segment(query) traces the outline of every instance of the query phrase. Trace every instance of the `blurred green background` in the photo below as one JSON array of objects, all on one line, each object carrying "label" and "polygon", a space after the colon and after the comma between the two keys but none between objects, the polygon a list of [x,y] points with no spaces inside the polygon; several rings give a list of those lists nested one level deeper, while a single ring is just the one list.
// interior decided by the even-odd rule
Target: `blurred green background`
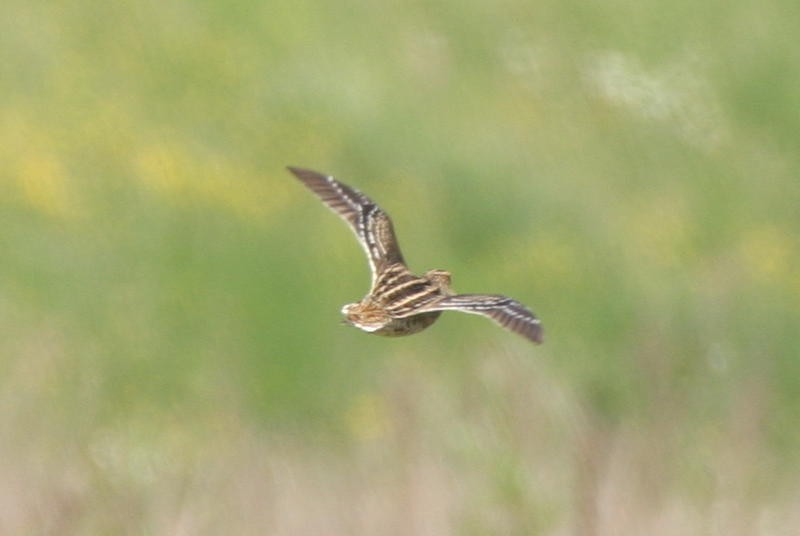
[{"label": "blurred green background", "polygon": [[[800,361],[797,333],[800,322],[800,61],[796,39],[800,10],[793,0],[759,2],[399,2],[245,1],[39,2],[4,0],[0,16],[0,534],[793,534],[800,522]],[[286,164],[326,171],[367,192],[392,215],[412,270],[452,269],[456,291],[507,293],[530,305],[544,321],[547,342],[538,348],[478,317],[450,314],[415,338],[383,339],[340,326],[339,308],[367,291],[367,263],[348,229],[285,171]]]}]

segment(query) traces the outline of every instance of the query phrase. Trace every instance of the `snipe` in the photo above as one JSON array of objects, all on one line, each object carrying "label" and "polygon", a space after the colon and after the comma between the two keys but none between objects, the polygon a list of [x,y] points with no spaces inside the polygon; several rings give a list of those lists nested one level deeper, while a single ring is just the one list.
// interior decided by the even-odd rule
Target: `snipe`
[{"label": "snipe", "polygon": [[443,311],[458,311],[486,316],[502,326],[536,343],[542,343],[543,335],[540,320],[520,302],[502,295],[490,294],[454,294],[450,287],[451,277],[449,272],[442,270],[430,270],[422,276],[415,276],[406,266],[397,241],[390,218],[379,206],[361,192],[329,176],[311,170],[289,167],[290,171],[331,209],[347,222],[356,235],[368,258],[372,275],[372,289],[361,301],[343,306],[342,312],[348,323],[364,331],[385,336],[400,336],[414,334],[432,325]]}]

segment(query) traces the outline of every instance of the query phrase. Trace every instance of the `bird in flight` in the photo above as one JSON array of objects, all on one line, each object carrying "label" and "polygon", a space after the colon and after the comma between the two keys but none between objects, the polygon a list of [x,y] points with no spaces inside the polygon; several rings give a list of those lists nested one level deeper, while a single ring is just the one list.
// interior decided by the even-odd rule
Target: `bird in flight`
[{"label": "bird in flight", "polygon": [[396,239],[391,219],[379,206],[361,192],[327,175],[301,168],[287,167],[291,172],[326,205],[349,224],[366,254],[370,265],[372,278],[371,290],[360,302],[344,305],[341,311],[348,323],[364,331],[385,336],[402,336],[416,333],[432,325],[443,311],[457,311],[481,315],[491,319],[501,326],[539,344],[544,339],[540,321],[529,309],[516,300],[498,294],[455,294],[450,288],[451,274],[443,270],[430,270],[422,276],[416,276],[407,268]]}]

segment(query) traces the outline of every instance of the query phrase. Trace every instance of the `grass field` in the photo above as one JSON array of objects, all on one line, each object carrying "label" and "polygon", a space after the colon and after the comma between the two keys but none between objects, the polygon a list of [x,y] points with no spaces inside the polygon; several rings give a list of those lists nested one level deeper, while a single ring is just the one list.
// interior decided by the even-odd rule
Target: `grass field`
[{"label": "grass field", "polygon": [[[547,535],[791,535],[800,527],[800,152],[800,57],[795,36],[800,17],[796,2],[484,2],[163,1],[54,3],[4,0],[0,16],[0,534]],[[368,267],[350,232],[284,169],[287,164],[328,171],[368,193],[391,213],[412,270],[451,269],[456,291],[506,293],[530,305],[544,321],[547,342],[537,347],[474,316],[450,314],[421,335],[390,340],[341,326],[339,308],[367,291]]]}]

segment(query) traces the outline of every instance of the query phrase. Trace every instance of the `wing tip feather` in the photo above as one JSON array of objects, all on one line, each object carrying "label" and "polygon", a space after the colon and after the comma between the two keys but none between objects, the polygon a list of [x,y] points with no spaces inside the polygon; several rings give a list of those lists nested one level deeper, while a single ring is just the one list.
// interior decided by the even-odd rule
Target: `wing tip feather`
[{"label": "wing tip feather", "polygon": [[529,337],[528,338],[533,342],[537,344],[542,344],[544,341],[544,331],[540,323],[536,323]]},{"label": "wing tip feather", "polygon": [[299,179],[303,180],[310,178],[326,178],[325,174],[312,170],[291,165],[287,165],[286,168],[289,171]]}]

